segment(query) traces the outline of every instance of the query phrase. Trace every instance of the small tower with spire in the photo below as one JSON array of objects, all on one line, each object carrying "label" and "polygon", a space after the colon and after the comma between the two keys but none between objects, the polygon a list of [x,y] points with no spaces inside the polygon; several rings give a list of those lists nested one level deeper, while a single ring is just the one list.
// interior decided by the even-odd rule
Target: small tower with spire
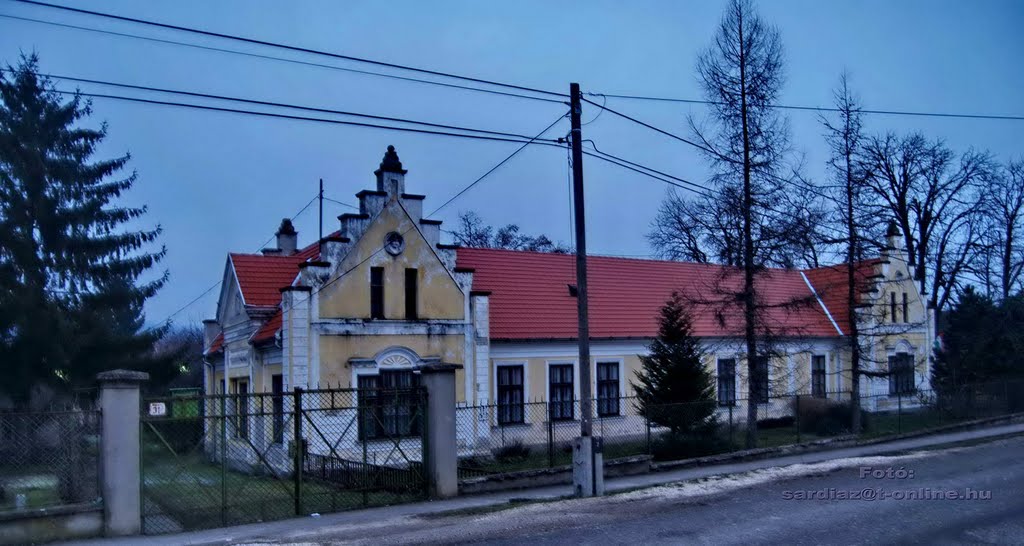
[{"label": "small tower with spire", "polygon": [[377,191],[387,192],[390,197],[400,197],[405,191],[405,184],[404,177],[408,170],[402,169],[402,164],[396,151],[394,145],[389,145],[381,163],[378,169],[373,173],[376,175],[377,187]]}]

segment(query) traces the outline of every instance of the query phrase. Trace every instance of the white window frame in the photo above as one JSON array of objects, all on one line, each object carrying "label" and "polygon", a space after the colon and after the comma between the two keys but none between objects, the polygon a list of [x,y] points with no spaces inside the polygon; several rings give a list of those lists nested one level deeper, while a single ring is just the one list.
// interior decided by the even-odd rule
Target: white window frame
[{"label": "white window frame", "polygon": [[[492,386],[493,414],[492,416],[494,425],[505,427],[526,425],[530,423],[529,376],[529,361],[509,361],[497,360],[492,363]],[[519,365],[523,370],[523,422],[519,423],[499,424],[498,413],[499,398],[498,397],[498,367],[514,367]]]},{"label": "white window frame", "polygon": [[[558,422],[574,422],[578,421],[580,416],[576,410],[575,405],[580,399],[580,371],[577,359],[547,359],[545,364],[544,400],[548,406],[551,402],[550,397],[551,384],[550,383],[550,367],[556,365],[573,365],[573,419]],[[545,421],[549,419],[550,415],[545,415]]]},{"label": "white window frame", "polygon": [[[625,371],[624,358],[620,357],[593,357],[592,378],[591,391],[593,395],[593,401],[595,405],[595,418],[600,419],[619,417],[624,415],[623,399],[625,398]],[[597,411],[596,407],[598,395],[597,386],[597,371],[598,363],[618,363],[619,403],[619,411],[617,415],[601,416],[597,415]]]}]

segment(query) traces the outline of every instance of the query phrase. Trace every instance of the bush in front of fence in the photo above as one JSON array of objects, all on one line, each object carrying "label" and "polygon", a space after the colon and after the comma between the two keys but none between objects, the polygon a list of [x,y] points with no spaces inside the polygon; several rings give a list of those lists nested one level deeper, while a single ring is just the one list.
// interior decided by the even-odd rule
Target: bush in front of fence
[{"label": "bush in front of fence", "polygon": [[653,438],[650,446],[651,456],[655,461],[671,461],[725,453],[733,450],[734,446],[718,432],[716,426],[710,426],[698,433],[674,432],[670,431]]},{"label": "bush in front of fence", "polygon": [[[832,436],[850,433],[853,413],[852,405],[848,402],[841,402],[815,397],[795,397],[791,403],[794,415],[797,415],[801,432],[810,433],[820,436]],[[863,432],[870,431],[870,413],[861,408],[861,421]]]},{"label": "bush in front of fence", "polygon": [[495,460],[501,463],[510,463],[519,462],[525,460],[530,456],[531,452],[530,448],[524,445],[521,440],[516,440],[491,450]]}]

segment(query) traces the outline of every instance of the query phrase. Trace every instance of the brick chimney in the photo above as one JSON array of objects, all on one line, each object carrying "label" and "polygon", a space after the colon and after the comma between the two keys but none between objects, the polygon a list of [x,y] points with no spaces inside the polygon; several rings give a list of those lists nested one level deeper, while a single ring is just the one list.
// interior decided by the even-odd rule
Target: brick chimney
[{"label": "brick chimney", "polygon": [[297,233],[290,219],[284,218],[276,234],[277,240],[277,248],[280,254],[284,256],[289,256],[295,254],[297,247]]},{"label": "brick chimney", "polygon": [[202,321],[203,325],[203,349],[204,353],[209,350],[213,342],[222,331],[219,323],[214,319],[206,319]]}]

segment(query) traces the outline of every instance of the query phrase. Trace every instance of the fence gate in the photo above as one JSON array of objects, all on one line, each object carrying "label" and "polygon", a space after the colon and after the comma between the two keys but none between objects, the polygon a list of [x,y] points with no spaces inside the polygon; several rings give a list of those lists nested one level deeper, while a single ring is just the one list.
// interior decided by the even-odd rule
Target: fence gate
[{"label": "fence gate", "polygon": [[175,396],[145,399],[142,404],[141,447],[143,532],[149,535],[249,523],[424,499],[429,488],[423,463],[426,393],[419,387],[406,389],[332,389],[269,393],[249,393]]}]

